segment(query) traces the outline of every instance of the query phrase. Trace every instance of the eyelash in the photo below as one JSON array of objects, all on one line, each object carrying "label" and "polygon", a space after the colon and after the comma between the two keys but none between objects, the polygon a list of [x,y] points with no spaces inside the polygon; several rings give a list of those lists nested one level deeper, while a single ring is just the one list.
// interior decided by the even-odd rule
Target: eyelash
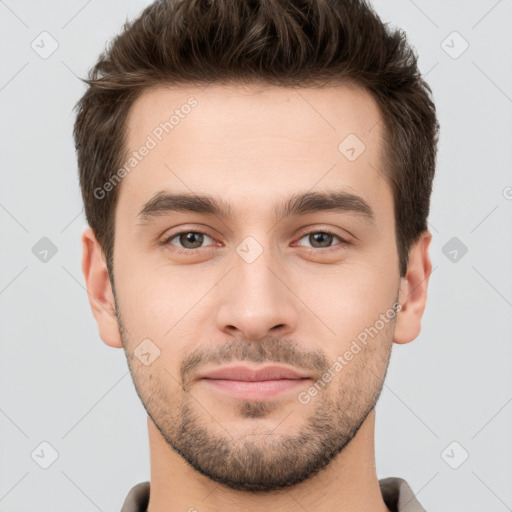
[{"label": "eyelash", "polygon": [[[171,250],[179,254],[190,255],[202,249],[207,249],[206,247],[202,247],[193,249],[188,249],[175,246],[169,243],[170,241],[184,234],[192,233],[205,235],[213,239],[214,238],[202,231],[196,230],[186,230],[175,233],[164,239],[160,244],[167,247],[172,246]],[[299,240],[310,234],[315,234],[319,233],[331,235],[339,239],[340,243],[334,246],[326,248],[303,247],[307,250],[317,252],[317,251],[328,252],[339,249],[338,245],[350,245],[351,242],[341,237],[336,233],[328,229],[323,229],[321,230],[314,230],[303,233],[298,239]]]}]

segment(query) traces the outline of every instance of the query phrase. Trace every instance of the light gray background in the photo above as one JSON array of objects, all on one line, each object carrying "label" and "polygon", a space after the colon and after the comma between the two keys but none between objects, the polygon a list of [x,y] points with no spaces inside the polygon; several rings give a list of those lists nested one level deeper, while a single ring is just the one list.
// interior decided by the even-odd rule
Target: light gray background
[{"label": "light gray background", "polygon": [[[108,347],[100,340],[89,306],[82,277],[80,236],[85,226],[72,136],[73,106],[85,89],[75,75],[84,77],[105,44],[119,30],[126,19],[136,16],[148,1],[28,1],[0,0],[1,56],[0,60],[1,148],[0,220],[2,232],[0,276],[1,337],[0,376],[0,511],[118,511],[129,488],[150,476],[145,412],[136,395],[123,352]],[[373,3],[384,21],[403,28],[420,55],[420,66],[433,90],[442,128],[430,221],[433,238],[431,253],[434,269],[420,338],[404,346],[395,345],[386,383],[377,410],[376,451],[378,477],[404,476],[427,511],[512,511],[512,324],[511,248],[512,244],[512,41],[510,29],[512,0],[450,1],[379,0]],[[53,54],[44,60],[30,46],[46,30],[60,45]],[[48,237],[59,251],[45,263],[34,255],[31,248],[43,237]],[[455,236],[469,249],[453,263],[442,249]],[[30,456],[42,463],[51,456],[44,440],[58,452],[58,459],[44,470]],[[455,59],[464,42],[454,31],[470,44],[467,50]],[[470,457],[456,469],[449,467],[460,464],[466,451]]]}]

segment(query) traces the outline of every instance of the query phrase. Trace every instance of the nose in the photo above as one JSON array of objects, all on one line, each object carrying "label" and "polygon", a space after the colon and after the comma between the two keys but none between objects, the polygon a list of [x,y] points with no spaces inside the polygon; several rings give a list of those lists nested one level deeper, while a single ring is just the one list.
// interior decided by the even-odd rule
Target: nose
[{"label": "nose", "polygon": [[295,295],[289,282],[290,278],[284,267],[285,263],[279,261],[268,251],[264,251],[255,261],[249,262],[234,253],[233,261],[234,267],[222,282],[220,306],[217,312],[217,328],[228,334],[249,341],[257,341],[269,336],[286,335],[295,330],[298,323],[300,302]]}]

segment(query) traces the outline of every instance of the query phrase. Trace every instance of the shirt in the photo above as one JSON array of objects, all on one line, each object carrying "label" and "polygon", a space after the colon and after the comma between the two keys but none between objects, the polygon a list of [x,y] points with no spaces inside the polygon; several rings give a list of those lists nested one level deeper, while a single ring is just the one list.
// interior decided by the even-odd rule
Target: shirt
[{"label": "shirt", "polygon": [[[396,477],[390,477],[379,480],[379,484],[383,499],[386,505],[391,512],[426,512],[417,500],[410,487],[404,479]],[[149,501],[150,482],[141,482],[133,487],[129,492],[122,507],[121,512],[146,512]]]}]

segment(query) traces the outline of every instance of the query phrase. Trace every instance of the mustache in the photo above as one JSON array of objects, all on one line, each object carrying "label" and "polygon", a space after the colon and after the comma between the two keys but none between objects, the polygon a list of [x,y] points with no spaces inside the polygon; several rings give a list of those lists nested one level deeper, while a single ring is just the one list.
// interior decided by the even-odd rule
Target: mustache
[{"label": "mustache", "polygon": [[199,347],[185,357],[180,366],[180,377],[184,387],[190,382],[203,366],[211,364],[220,365],[224,363],[239,362],[245,361],[259,364],[263,363],[286,364],[309,373],[317,373],[321,375],[329,369],[330,361],[322,351],[318,350],[305,351],[297,342],[289,339],[269,337],[260,341],[248,342],[242,339],[236,339],[220,346]]}]

